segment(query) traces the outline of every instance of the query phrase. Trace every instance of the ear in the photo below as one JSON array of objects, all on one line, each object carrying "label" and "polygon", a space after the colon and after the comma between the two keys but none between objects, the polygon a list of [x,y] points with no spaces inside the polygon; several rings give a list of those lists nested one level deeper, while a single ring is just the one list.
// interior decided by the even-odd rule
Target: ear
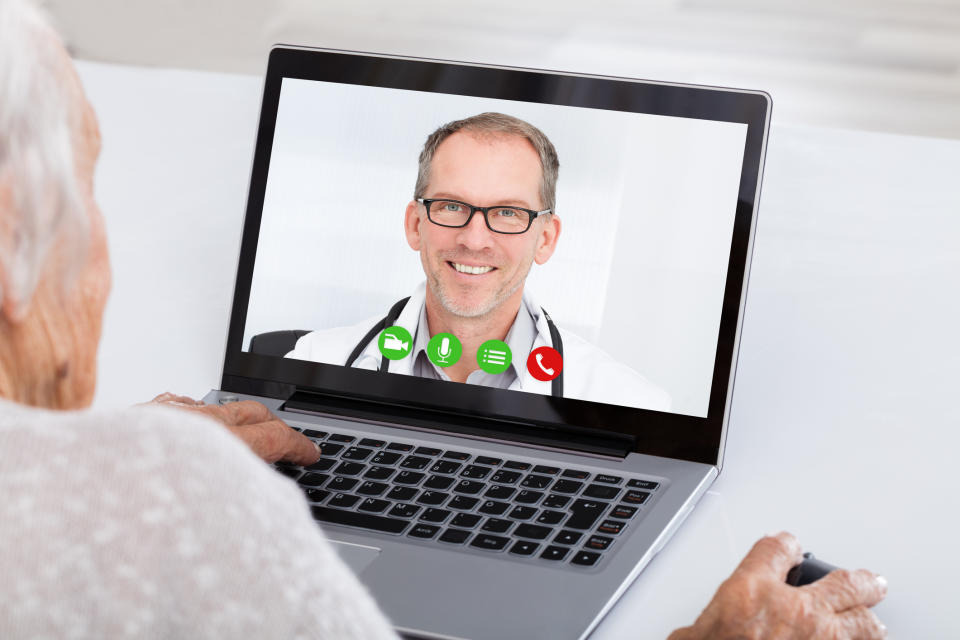
[{"label": "ear", "polygon": [[555,250],[562,227],[559,217],[555,214],[548,214],[544,219],[544,223],[537,235],[537,245],[534,256],[535,262],[539,265],[546,263],[553,254]]},{"label": "ear", "polygon": [[415,200],[411,200],[411,202],[407,205],[405,214],[404,225],[405,233],[408,244],[414,251],[419,251],[421,246],[420,224],[421,224],[420,210],[422,205]]}]

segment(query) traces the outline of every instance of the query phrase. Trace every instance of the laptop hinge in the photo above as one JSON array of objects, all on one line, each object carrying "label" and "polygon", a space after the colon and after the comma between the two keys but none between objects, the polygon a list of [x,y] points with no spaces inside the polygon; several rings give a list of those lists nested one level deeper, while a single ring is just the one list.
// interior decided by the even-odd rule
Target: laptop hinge
[{"label": "laptop hinge", "polygon": [[635,448],[634,438],[628,435],[564,425],[536,424],[531,422],[445,411],[434,408],[364,400],[331,394],[298,390],[281,405],[280,409],[293,412],[339,416],[469,435],[475,437],[490,438],[587,453],[624,458]]}]

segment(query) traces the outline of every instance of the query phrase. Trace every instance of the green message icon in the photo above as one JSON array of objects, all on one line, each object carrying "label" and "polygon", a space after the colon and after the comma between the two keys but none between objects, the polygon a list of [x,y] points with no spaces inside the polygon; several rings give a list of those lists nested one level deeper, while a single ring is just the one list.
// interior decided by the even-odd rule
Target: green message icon
[{"label": "green message icon", "polygon": [[427,354],[430,361],[437,366],[443,368],[448,367],[454,364],[460,359],[462,352],[462,344],[453,334],[447,333],[440,333],[432,337],[427,346]]},{"label": "green message icon", "polygon": [[391,360],[399,360],[409,355],[412,349],[412,338],[409,332],[404,328],[400,326],[391,326],[383,330],[380,334],[378,342],[378,347],[382,355]]},{"label": "green message icon", "polygon": [[490,374],[498,374],[502,373],[508,369],[512,360],[512,354],[510,348],[505,342],[496,339],[484,342],[480,347],[477,353],[477,362],[481,369]]}]

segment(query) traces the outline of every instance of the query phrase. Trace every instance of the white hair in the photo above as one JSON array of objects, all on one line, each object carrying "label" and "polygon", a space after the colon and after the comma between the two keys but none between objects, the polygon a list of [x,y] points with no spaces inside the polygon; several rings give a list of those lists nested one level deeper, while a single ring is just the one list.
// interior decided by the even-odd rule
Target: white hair
[{"label": "white hair", "polygon": [[[69,236],[64,250],[71,252],[69,266],[75,265],[85,251],[88,241],[88,221],[81,203],[75,170],[73,135],[77,104],[64,75],[64,63],[57,45],[58,38],[45,12],[31,0],[0,0],[0,185],[10,185],[12,198],[11,207],[0,209],[0,270],[5,275],[6,290],[0,280],[0,306],[7,297],[17,309],[24,309],[32,298],[42,274],[51,248],[59,238]],[[58,275],[66,286],[70,268]]]}]

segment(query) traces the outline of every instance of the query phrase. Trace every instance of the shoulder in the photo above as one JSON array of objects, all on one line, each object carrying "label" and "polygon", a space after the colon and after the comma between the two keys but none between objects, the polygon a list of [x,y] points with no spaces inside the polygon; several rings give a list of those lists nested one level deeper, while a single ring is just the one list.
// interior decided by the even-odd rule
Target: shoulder
[{"label": "shoulder", "polygon": [[[314,522],[299,489],[257,458],[244,444],[213,420],[171,408],[139,407],[111,412],[54,412],[0,406],[0,451],[17,450],[17,456],[0,456],[0,495],[18,497],[0,501],[0,565],[15,574],[34,576],[14,592],[0,584],[0,617],[31,636],[69,636],[69,623],[82,620],[92,635],[109,637],[128,624],[141,624],[137,636],[380,638],[394,636],[366,592],[339,559]],[[44,616],[31,615],[27,601],[51,602]],[[45,572],[34,571],[37,557],[45,558]]]},{"label": "shoulder", "polygon": [[297,342],[293,350],[284,357],[334,364],[343,364],[353,350],[366,334],[381,318],[371,317],[354,325],[314,331],[304,335]]},{"label": "shoulder", "polygon": [[670,410],[672,402],[670,395],[662,388],[631,367],[613,358],[610,354],[572,332],[560,329],[564,348],[564,367],[565,395],[611,404],[664,411]]}]

